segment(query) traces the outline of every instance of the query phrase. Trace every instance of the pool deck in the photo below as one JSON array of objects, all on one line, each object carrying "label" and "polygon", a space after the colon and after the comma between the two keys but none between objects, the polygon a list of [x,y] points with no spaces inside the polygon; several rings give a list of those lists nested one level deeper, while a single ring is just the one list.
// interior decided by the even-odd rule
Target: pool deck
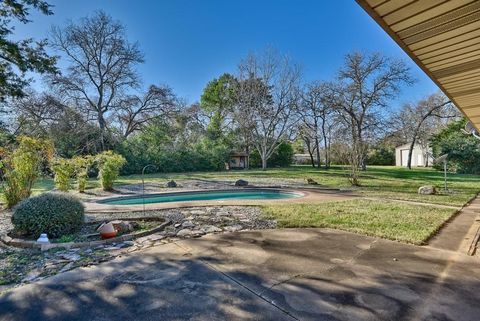
[{"label": "pool deck", "polygon": [[[253,206],[284,203],[309,203],[321,201],[337,201],[353,199],[359,196],[348,191],[344,191],[329,189],[310,189],[306,188],[292,189],[280,188],[263,188],[262,186],[261,190],[278,190],[286,192],[299,192],[305,195],[299,197],[282,199],[246,200],[217,200],[199,201],[173,202],[145,204],[145,210],[151,210],[168,209],[190,207],[217,206]],[[95,213],[137,211],[143,210],[143,204],[133,205],[116,205],[99,203],[100,201],[116,197],[131,197],[136,195],[117,195],[119,196],[97,197],[85,201],[86,211],[89,213]],[[146,193],[145,196],[167,194],[171,194],[172,192],[166,193]],[[200,192],[200,190],[179,190],[179,192]]]}]

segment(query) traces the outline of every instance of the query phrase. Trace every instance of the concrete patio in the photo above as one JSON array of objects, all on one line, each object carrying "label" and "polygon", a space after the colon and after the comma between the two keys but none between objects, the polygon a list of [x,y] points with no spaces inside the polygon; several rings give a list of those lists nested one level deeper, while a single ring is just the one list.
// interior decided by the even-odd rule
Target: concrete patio
[{"label": "concrete patio", "polygon": [[0,320],[6,320],[231,320],[456,320],[477,320],[480,313],[478,289],[480,285],[480,260],[454,251],[415,246],[328,229],[285,229],[222,234],[181,241],[156,247],[119,258],[95,267],[78,269],[6,293],[0,300]]}]

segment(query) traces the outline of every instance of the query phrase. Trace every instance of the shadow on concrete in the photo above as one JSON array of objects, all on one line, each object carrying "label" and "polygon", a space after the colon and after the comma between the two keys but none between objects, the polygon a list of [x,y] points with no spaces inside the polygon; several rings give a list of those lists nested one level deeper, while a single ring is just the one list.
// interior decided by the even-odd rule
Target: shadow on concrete
[{"label": "shadow on concrete", "polygon": [[210,269],[205,265],[195,260],[185,259],[166,261],[149,256],[142,260],[137,257],[132,257],[110,265],[98,273],[91,269],[77,270],[36,284],[25,286],[3,296],[0,300],[0,320],[224,320],[245,319],[292,320],[287,315],[233,282],[224,276]]},{"label": "shadow on concrete", "polygon": [[295,320],[475,320],[479,314],[480,262],[465,258],[451,261],[451,253],[365,237],[343,232],[323,230],[304,230],[300,232],[283,230],[279,231],[227,234],[157,247],[145,252],[133,254],[92,268],[74,270],[38,283],[17,289],[0,298],[0,320]]}]

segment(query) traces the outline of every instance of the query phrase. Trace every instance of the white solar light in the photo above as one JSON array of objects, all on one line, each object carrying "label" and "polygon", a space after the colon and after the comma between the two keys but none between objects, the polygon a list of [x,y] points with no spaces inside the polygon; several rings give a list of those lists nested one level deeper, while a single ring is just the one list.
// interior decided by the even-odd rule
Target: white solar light
[{"label": "white solar light", "polygon": [[46,233],[42,233],[41,235],[40,233],[40,237],[37,240],[38,243],[45,244],[49,244],[50,242]]}]

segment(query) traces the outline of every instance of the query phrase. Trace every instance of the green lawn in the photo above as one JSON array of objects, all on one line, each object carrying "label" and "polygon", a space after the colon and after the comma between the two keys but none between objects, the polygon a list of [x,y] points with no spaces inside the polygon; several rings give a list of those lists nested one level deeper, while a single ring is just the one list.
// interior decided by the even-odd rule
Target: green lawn
[{"label": "green lawn", "polygon": [[451,209],[439,208],[423,205],[412,205],[389,201],[377,201],[357,199],[356,200],[318,203],[314,204],[292,204],[270,205],[262,207],[267,217],[276,219],[280,227],[326,227],[339,229],[367,235],[381,237],[393,240],[417,244],[422,244],[449,218],[456,212]]},{"label": "green lawn", "polygon": [[[333,188],[352,189],[357,193],[370,197],[380,198],[380,200],[359,199],[339,202],[329,202],[310,204],[296,204],[263,206],[266,215],[276,218],[282,227],[331,227],[384,238],[418,244],[422,244],[450,217],[455,213],[454,209],[442,208],[426,205],[406,204],[395,202],[390,200],[404,200],[460,207],[480,191],[480,176],[474,175],[448,174],[449,193],[443,191],[443,173],[429,168],[421,168],[410,170],[398,167],[372,166],[361,174],[360,187],[352,188],[349,184],[347,177],[348,171],[341,167],[334,167],[328,170],[316,169],[306,166],[293,166],[289,168],[270,169],[266,171],[257,170],[222,172],[173,173],[169,174],[148,174],[144,177],[146,182],[164,183],[168,180],[173,179],[180,183],[184,180],[193,179],[233,181],[240,178],[248,180],[275,179],[280,183],[292,180],[297,183],[302,183],[309,177],[320,183],[320,188],[329,187]],[[418,186],[427,185],[436,185],[440,193],[436,195],[417,195]],[[53,189],[52,179],[42,179],[36,184],[34,192],[39,193]],[[141,182],[141,175],[121,176],[115,185],[136,184]],[[98,188],[98,182],[92,179],[89,183],[89,188]]]},{"label": "green lawn", "polygon": [[[480,176],[476,175],[448,174],[449,193],[443,192],[443,173],[429,168],[421,168],[410,170],[404,168],[389,166],[370,166],[366,172],[362,173],[360,181],[362,186],[353,189],[366,196],[406,200],[446,205],[461,206],[480,191]],[[201,172],[187,173],[149,174],[145,175],[145,182],[159,182],[163,183],[170,179],[181,181],[187,179],[227,180],[265,178],[288,179],[296,179],[301,181],[307,178],[312,178],[321,184],[321,187],[327,187],[351,189],[347,177],[348,171],[341,167],[334,167],[328,170],[314,169],[308,166],[293,166],[289,168],[268,169],[267,171],[257,170],[222,172]],[[417,187],[429,184],[436,185],[439,191],[437,195],[426,196],[417,194]],[[141,183],[141,175],[121,176],[115,185],[136,184]],[[53,183],[51,179],[41,179],[35,186],[35,193],[42,192],[53,188]],[[97,188],[99,183],[95,180],[91,180],[88,188]]]}]

